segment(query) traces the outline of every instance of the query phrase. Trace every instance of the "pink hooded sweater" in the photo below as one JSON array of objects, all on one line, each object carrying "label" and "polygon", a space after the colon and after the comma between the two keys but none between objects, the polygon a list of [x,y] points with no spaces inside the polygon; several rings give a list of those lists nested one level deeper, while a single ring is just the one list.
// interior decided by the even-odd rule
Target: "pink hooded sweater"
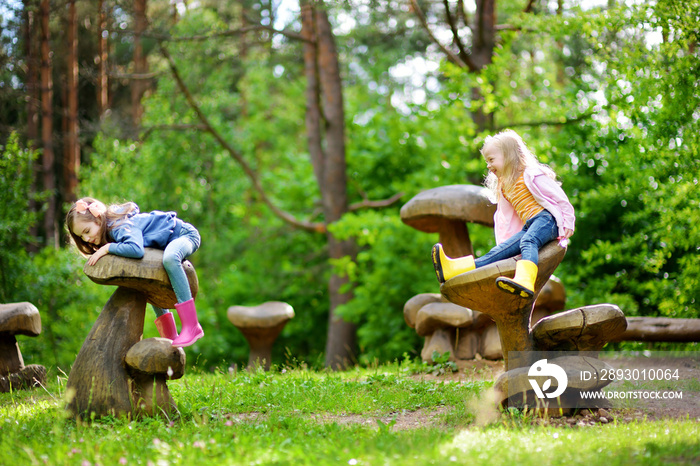
[{"label": "pink hooded sweater", "polygon": [[[527,167],[522,175],[526,186],[538,204],[551,213],[556,220],[560,236],[564,236],[564,229],[567,228],[573,231],[575,222],[574,209],[561,187],[538,167]],[[524,225],[511,203],[501,194],[499,198],[494,218],[496,242],[498,245],[522,229]],[[565,242],[562,247],[566,246]]]}]

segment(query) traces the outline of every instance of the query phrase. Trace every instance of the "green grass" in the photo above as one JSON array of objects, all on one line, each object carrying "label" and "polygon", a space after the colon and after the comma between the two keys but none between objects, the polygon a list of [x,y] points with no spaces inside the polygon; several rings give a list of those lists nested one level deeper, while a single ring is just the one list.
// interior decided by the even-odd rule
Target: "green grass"
[{"label": "green grass", "polygon": [[[101,465],[135,464],[150,465],[206,464],[339,465],[507,464],[511,465],[588,464],[693,464],[700,456],[700,422],[696,420],[619,422],[584,428],[541,426],[523,413],[501,413],[489,424],[477,426],[478,411],[492,406],[485,396],[492,382],[458,382],[415,375],[418,365],[402,363],[338,373],[312,371],[300,368],[269,372],[201,373],[192,370],[180,380],[168,382],[181,414],[171,419],[149,418],[136,421],[108,418],[86,424],[67,417],[64,410],[65,377],[53,377],[46,389],[0,394],[0,464]],[[418,420],[410,425],[402,423],[402,419]]]}]

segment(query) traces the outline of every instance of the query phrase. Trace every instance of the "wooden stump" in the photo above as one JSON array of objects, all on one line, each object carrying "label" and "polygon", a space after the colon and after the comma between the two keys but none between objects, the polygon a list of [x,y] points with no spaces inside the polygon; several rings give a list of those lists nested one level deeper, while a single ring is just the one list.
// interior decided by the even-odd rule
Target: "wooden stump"
[{"label": "wooden stump", "polygon": [[[566,389],[558,398],[538,398],[533,390],[532,379],[541,387],[546,386],[551,393],[558,387],[558,382],[555,378],[550,380],[551,384],[543,384],[549,377],[534,376],[530,367],[521,367],[509,370],[500,375],[494,386],[496,397],[496,403],[504,407],[514,407],[521,408],[527,406],[540,414],[546,413],[551,416],[555,416],[559,413],[566,415],[573,409],[580,407],[586,402],[589,406],[599,403],[599,407],[609,407],[609,402],[603,398],[599,400],[581,397],[580,392],[585,391],[599,391],[612,381],[602,377],[603,371],[613,370],[608,364],[594,357],[586,356],[561,356],[544,362],[558,365],[566,375],[567,383]],[[592,375],[588,378],[582,377],[584,370]],[[564,408],[560,413],[560,406]]]},{"label": "wooden stump", "polygon": [[[144,367],[150,367],[154,360],[174,361],[173,366],[182,358],[182,368],[174,370],[184,372],[184,352],[181,348],[173,349],[168,345],[158,350],[159,345],[140,345],[142,350],[132,351],[131,366],[126,361],[127,353],[141,341],[147,301],[161,308],[173,308],[176,301],[169,279],[162,265],[162,251],[148,248],[143,259],[130,259],[112,255],[105,256],[93,266],[85,266],[84,271],[89,278],[98,283],[118,286],[95,322],[73,364],[67,383],[68,403],[67,408],[72,415],[88,419],[110,415],[134,417],[172,411],[175,405],[167,390],[162,374],[148,373]],[[184,265],[193,296],[197,295],[198,285],[196,274],[191,264],[185,260]],[[153,350],[164,353],[161,359],[155,358]],[[143,405],[147,397],[150,404]]]},{"label": "wooden stump", "polygon": [[164,338],[148,338],[137,343],[128,350],[125,359],[127,369],[132,378],[131,393],[134,403],[139,414],[152,415],[163,413],[168,414],[176,410],[176,406],[165,381],[181,378],[184,374],[185,364],[185,354],[182,348],[172,346],[172,341]]},{"label": "wooden stump", "polygon": [[67,385],[69,399],[68,410],[75,415],[87,418],[94,417],[132,415],[132,402],[130,394],[130,378],[124,363],[125,355],[133,345],[140,341],[142,336],[146,304],[145,294],[135,290],[119,287],[110,298],[88,335],[72,366]]},{"label": "wooden stump", "polygon": [[45,384],[46,378],[46,370],[43,366],[37,365],[25,366],[23,358],[15,335],[23,335],[34,337],[38,336],[42,330],[40,314],[36,307],[28,302],[15,303],[0,304],[0,393],[14,390],[32,388],[41,384]]},{"label": "wooden stump", "polygon": [[515,273],[515,265],[520,256],[500,261],[454,277],[441,285],[441,292],[450,301],[461,306],[486,314],[495,321],[500,335],[506,370],[528,365],[532,363],[525,356],[516,361],[509,358],[509,352],[514,351],[524,352],[533,350],[533,340],[529,330],[530,315],[538,294],[565,255],[566,249],[559,246],[557,242],[553,241],[544,246],[539,252],[539,265],[533,298],[526,299],[503,292],[496,287],[496,279],[501,276],[513,277]]},{"label": "wooden stump", "polygon": [[263,367],[266,371],[271,368],[272,345],[289,320],[295,316],[292,306],[287,303],[278,301],[271,301],[255,306],[232,306],[227,309],[227,318],[241,331],[248,343],[250,348],[248,368]]}]

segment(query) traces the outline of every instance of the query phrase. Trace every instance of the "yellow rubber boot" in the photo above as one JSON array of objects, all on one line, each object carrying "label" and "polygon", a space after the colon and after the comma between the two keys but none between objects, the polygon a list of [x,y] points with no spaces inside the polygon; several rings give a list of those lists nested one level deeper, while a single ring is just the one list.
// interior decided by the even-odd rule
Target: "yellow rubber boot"
[{"label": "yellow rubber boot", "polygon": [[537,277],[538,267],[534,262],[525,260],[516,261],[516,270],[514,278],[500,277],[496,280],[497,287],[503,291],[508,293],[517,295],[523,298],[532,298],[534,294],[535,281]]},{"label": "yellow rubber boot", "polygon": [[455,276],[475,269],[475,264],[474,259],[471,255],[453,259],[448,257],[445,253],[441,244],[438,243],[433,246],[432,253],[432,258],[439,283],[443,283],[451,278]]}]

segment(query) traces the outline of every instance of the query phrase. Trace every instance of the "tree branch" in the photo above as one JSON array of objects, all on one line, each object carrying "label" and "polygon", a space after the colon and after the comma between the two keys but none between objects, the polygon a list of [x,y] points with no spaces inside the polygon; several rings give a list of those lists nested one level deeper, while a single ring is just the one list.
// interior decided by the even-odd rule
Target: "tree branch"
[{"label": "tree branch", "polygon": [[371,201],[372,200],[364,199],[363,201],[351,204],[348,208],[349,211],[355,211],[366,208],[378,208],[387,207],[393,205],[404,195],[403,191],[395,194],[391,197],[387,199]]},{"label": "tree branch", "polygon": [[462,19],[464,25],[470,28],[469,23],[469,15],[468,15],[464,4],[464,0],[458,0],[457,3],[457,13]]},{"label": "tree branch", "polygon": [[153,71],[155,72],[143,73],[108,73],[109,77],[117,79],[142,80],[147,80],[152,79],[160,75],[162,73],[159,71]]},{"label": "tree branch", "polygon": [[507,125],[501,126],[496,126],[494,129],[494,133],[508,128],[517,127],[534,127],[546,125],[555,126],[561,126],[576,122],[585,120],[591,118],[596,112],[587,112],[576,117],[553,120],[544,120],[538,121],[524,122],[512,123]]},{"label": "tree branch", "polygon": [[422,10],[421,9],[416,0],[411,0],[412,7],[424,28],[434,43],[439,47],[442,52],[446,54],[449,60],[454,63],[463,68],[473,68],[469,64],[464,62],[460,57],[456,55],[452,52],[446,47],[437,40],[427,23],[427,21]]},{"label": "tree branch", "polygon": [[448,0],[443,0],[446,16],[447,21],[452,32],[454,41],[458,47],[460,56],[467,61],[469,60],[467,51],[465,49],[458,32],[458,28],[454,18],[451,13]]},{"label": "tree branch", "polygon": [[529,0],[524,10],[524,13],[530,13],[533,9],[536,0]]},{"label": "tree branch", "polygon": [[148,37],[159,41],[176,42],[183,42],[204,41],[218,37],[228,37],[241,35],[261,30],[266,30],[276,34],[280,34],[291,39],[301,41],[307,40],[299,34],[292,31],[278,30],[270,26],[258,25],[252,25],[236,29],[231,29],[224,31],[213,32],[205,34],[189,36],[175,37],[165,34],[160,34],[152,32],[141,34],[145,37]]},{"label": "tree branch", "polygon": [[198,125],[194,124],[176,124],[172,125],[158,125],[150,126],[145,128],[141,137],[141,140],[144,140],[150,136],[150,134],[156,131],[182,131],[191,129],[208,131],[208,129],[205,125],[201,124]]},{"label": "tree branch", "polygon": [[277,207],[269,198],[262,187],[256,174],[238,151],[232,147],[210,123],[202,111],[184,82],[181,77],[174,61],[162,42],[159,42],[160,51],[168,63],[173,76],[191,108],[193,109],[201,123],[205,128],[242,168],[254,188],[258,193],[265,204],[280,218],[284,221],[296,227],[309,231],[321,233],[326,233],[326,225],[323,223],[311,223],[300,220]]}]

